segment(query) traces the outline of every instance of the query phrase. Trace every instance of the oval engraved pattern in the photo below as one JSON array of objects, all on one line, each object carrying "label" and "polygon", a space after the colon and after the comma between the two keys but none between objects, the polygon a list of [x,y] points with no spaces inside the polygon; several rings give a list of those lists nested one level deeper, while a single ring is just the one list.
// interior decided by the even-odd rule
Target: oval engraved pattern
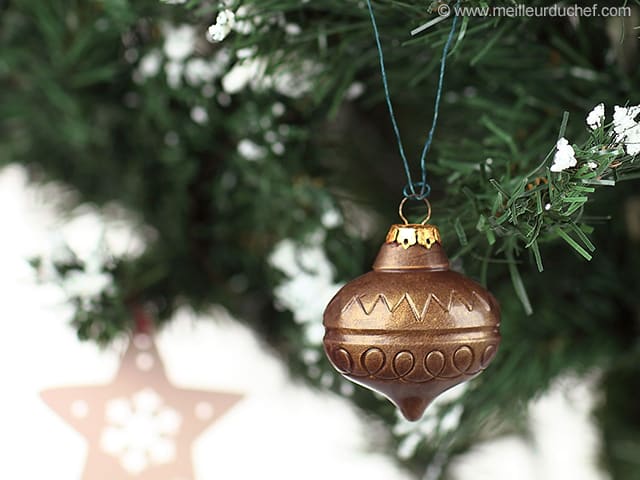
[{"label": "oval engraved pattern", "polygon": [[470,368],[473,361],[473,352],[470,347],[466,346],[462,346],[456,350],[453,356],[453,361],[454,365],[459,371],[464,373]]},{"label": "oval engraved pattern", "polygon": [[384,365],[386,359],[384,353],[380,349],[376,348],[369,348],[362,356],[362,363],[365,369],[370,375],[374,375],[380,371]]},{"label": "oval engraved pattern", "polygon": [[495,345],[489,345],[484,350],[481,362],[481,366],[484,368],[489,364],[496,354],[497,348]]},{"label": "oval engraved pattern", "polygon": [[351,357],[348,351],[343,348],[339,348],[334,351],[333,358],[333,362],[336,367],[339,371],[343,373],[350,374],[353,370],[353,362]]},{"label": "oval engraved pattern", "polygon": [[437,350],[431,352],[426,356],[425,361],[425,368],[432,376],[436,377],[443,371],[445,364],[445,358],[443,353]]},{"label": "oval engraved pattern", "polygon": [[409,373],[413,369],[415,362],[414,358],[411,352],[407,351],[402,351],[397,353],[393,361],[393,365],[395,373],[400,377],[403,377]]}]

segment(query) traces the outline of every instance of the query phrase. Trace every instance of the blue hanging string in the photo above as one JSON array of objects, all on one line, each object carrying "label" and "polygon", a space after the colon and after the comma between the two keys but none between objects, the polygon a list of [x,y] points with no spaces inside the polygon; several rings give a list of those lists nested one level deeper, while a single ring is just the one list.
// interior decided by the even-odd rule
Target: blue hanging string
[{"label": "blue hanging string", "polygon": [[[408,160],[405,154],[401,137],[395,116],[390,96],[384,61],[384,57],[377,25],[372,5],[370,0],[366,0],[368,7],[378,51],[381,74],[384,89],[385,97],[399,149],[400,155],[403,161],[405,172],[409,183],[403,188],[403,193],[406,198],[413,198],[419,200],[423,200],[429,196],[431,188],[427,182],[426,161],[426,157],[432,143],[438,119],[439,109],[443,86],[447,55],[457,26],[458,18],[454,12],[452,25],[444,47],[440,64],[439,77],[435,101],[433,121],[420,157],[421,178],[421,182],[413,182]],[[460,4],[460,0],[458,0],[456,7]],[[419,187],[419,191],[415,190]]]}]

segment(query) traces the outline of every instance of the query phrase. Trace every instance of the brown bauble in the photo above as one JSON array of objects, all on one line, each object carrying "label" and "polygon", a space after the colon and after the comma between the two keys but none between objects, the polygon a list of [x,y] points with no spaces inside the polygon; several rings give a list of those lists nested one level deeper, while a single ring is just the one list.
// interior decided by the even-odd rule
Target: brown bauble
[{"label": "brown bauble", "polygon": [[500,340],[500,308],[495,298],[477,282],[449,269],[449,261],[442,247],[438,229],[431,225],[405,224],[392,226],[370,272],[348,283],[335,295],[324,312],[324,349],[333,366],[347,378],[384,395],[394,403],[408,420],[418,420],[435,397],[448,389],[481,373],[495,356]]}]

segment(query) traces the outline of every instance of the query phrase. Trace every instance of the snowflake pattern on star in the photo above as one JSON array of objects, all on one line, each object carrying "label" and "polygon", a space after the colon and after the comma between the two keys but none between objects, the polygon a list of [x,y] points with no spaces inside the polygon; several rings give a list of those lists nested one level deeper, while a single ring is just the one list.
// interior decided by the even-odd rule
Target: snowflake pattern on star
[{"label": "snowflake pattern on star", "polygon": [[194,479],[193,466],[189,460],[192,443],[209,425],[217,420],[242,397],[237,394],[177,388],[170,383],[152,338],[146,333],[138,333],[132,337],[116,375],[110,383],[103,385],[52,388],[42,392],[42,399],[67,422],[88,440],[89,450],[82,480],[107,479],[137,479],[142,480],[163,479]]},{"label": "snowflake pattern on star", "polygon": [[179,412],[164,404],[163,398],[152,389],[148,388],[139,391],[130,398],[122,397],[116,398],[107,403],[105,411],[106,424],[101,436],[101,446],[105,452],[118,458],[123,468],[132,474],[138,474],[152,466],[170,463],[176,458],[176,437],[182,423],[182,417]]}]

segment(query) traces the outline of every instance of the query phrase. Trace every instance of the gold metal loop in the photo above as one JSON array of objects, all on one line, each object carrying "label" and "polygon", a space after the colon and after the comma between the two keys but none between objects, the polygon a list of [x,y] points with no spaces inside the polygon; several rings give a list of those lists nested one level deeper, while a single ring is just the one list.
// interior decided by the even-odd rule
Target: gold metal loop
[{"label": "gold metal loop", "polygon": [[[400,217],[403,221],[405,225],[408,225],[409,223],[403,212],[403,208],[406,202],[409,198],[405,197],[400,203],[398,212]],[[421,225],[424,225],[430,220],[432,212],[432,208],[428,198],[423,199],[428,209],[426,218],[421,222]]]}]

